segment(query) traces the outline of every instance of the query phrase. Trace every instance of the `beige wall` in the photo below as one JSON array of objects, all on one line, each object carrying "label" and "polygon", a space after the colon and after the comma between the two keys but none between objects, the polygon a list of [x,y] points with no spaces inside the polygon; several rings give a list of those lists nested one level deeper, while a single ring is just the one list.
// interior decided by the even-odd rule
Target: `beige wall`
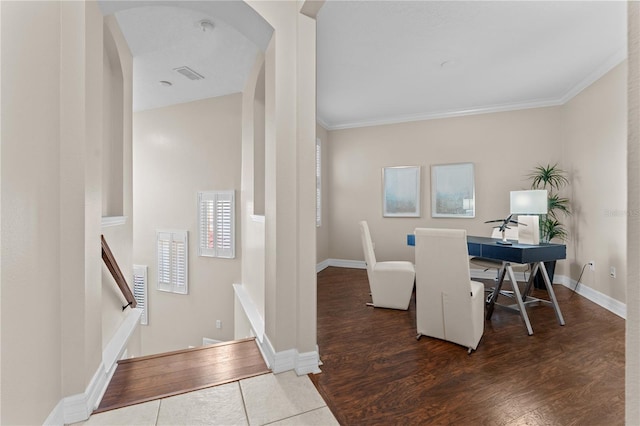
[{"label": "beige wall", "polygon": [[[242,271],[241,282],[256,308],[259,315],[264,321],[265,313],[265,241],[264,200],[265,178],[265,117],[264,54],[258,54],[242,94],[242,182],[241,201],[242,245]],[[249,326],[242,326],[242,309],[238,306],[236,316],[234,338],[248,338],[251,334]]]},{"label": "beige wall", "polygon": [[629,260],[627,271],[627,310],[625,356],[626,360],[625,383],[625,424],[640,424],[640,407],[637,403],[640,392],[640,264],[640,216],[640,160],[640,28],[640,5],[636,2],[628,2],[628,131],[627,154],[627,183],[628,197],[627,256]]},{"label": "beige wall", "polygon": [[[133,129],[134,179],[134,263],[148,266],[148,282],[149,326],[143,326],[141,332],[143,353],[147,354],[179,349],[202,344],[203,337],[225,340],[233,339],[233,312],[234,300],[232,284],[240,282],[241,254],[241,227],[236,225],[236,259],[223,259],[197,256],[197,191],[236,189],[236,222],[239,226],[241,161],[241,94],[235,94],[135,113]],[[183,295],[157,291],[156,231],[160,229],[188,230],[189,243],[189,295]],[[216,329],[216,320],[222,320],[222,329]]]},{"label": "beige wall", "polygon": [[[104,64],[104,83],[103,102],[104,124],[102,174],[102,190],[103,216],[122,215],[126,218],[123,224],[101,228],[102,232],[127,282],[132,286],[133,217],[132,188],[132,130],[131,123],[133,58],[114,16],[105,17],[104,35],[105,57],[109,58],[109,64]],[[130,311],[119,309],[127,303],[107,268],[103,264],[102,269],[102,340],[103,348],[107,345]],[[139,333],[132,338],[131,348],[139,348]],[[130,349],[127,355],[140,355],[139,350]]]},{"label": "beige wall", "polygon": [[[4,1],[0,3],[2,40],[1,159],[1,244],[3,248],[1,260],[1,365],[2,377],[1,388],[2,424],[41,424],[61,397],[61,304],[50,302],[60,300],[60,248],[59,151],[60,5],[56,3],[25,3]],[[37,66],[49,71],[34,79],[32,69]]]},{"label": "beige wall", "polygon": [[[561,274],[570,275],[576,281],[583,265],[591,260],[595,260],[595,271],[585,270],[581,281],[589,287],[624,303],[626,299],[627,271],[626,244],[627,200],[626,191],[626,152],[627,106],[626,100],[627,78],[627,62],[624,62],[576,96],[561,108],[563,165],[568,172],[572,184],[565,193],[571,200],[574,216],[569,220],[571,237],[567,249],[567,260],[562,263]],[[609,277],[610,267],[616,267],[616,278]]]},{"label": "beige wall", "polygon": [[[102,156],[102,216],[124,216],[123,209],[123,117],[123,87],[125,79],[119,53],[113,33],[109,26],[105,25],[104,30],[103,79],[103,121]],[[116,23],[113,27],[118,28]],[[128,48],[125,42],[124,47]]]},{"label": "beige wall", "polygon": [[[109,337],[104,331],[100,244],[102,201],[102,141],[105,134],[103,108],[103,18],[96,2],[9,2],[0,3],[2,14],[2,38],[12,43],[2,43],[2,166],[1,170],[2,218],[1,245],[12,248],[2,254],[1,390],[2,424],[42,424],[50,414],[61,416],[65,408],[54,410],[63,397],[84,393],[102,361],[103,340]],[[120,191],[129,195],[125,201],[130,205],[130,188]],[[128,120],[122,119],[121,132]],[[36,75],[33,70],[48,70]],[[114,316],[121,315],[118,307]]]},{"label": "beige wall", "polygon": [[329,236],[330,224],[329,220],[330,204],[330,197],[328,181],[329,176],[330,164],[329,157],[330,159],[329,151],[330,147],[329,132],[321,126],[317,124],[316,129],[316,137],[320,139],[321,143],[321,174],[322,178],[321,195],[321,226],[317,228],[316,254],[317,262],[319,263],[329,258]]},{"label": "beige wall", "polygon": [[[559,262],[557,273],[577,280],[583,265],[594,259],[597,271],[586,270],[580,282],[624,304],[625,298],[627,261],[626,256],[626,62],[616,67],[563,106],[341,130],[328,131],[330,168],[326,183],[329,187],[329,255],[317,258],[319,262],[328,258],[350,260],[363,260],[357,224],[361,220],[369,221],[379,260],[413,260],[413,249],[406,246],[405,235],[417,227],[463,227],[471,234],[490,234],[490,226],[483,221],[508,215],[509,191],[528,188],[527,173],[538,164],[557,163],[567,171],[571,184],[563,193],[571,199],[574,216],[562,219],[571,233],[567,244],[567,260]],[[430,164],[471,162],[475,164],[476,219],[433,219],[430,213]],[[422,218],[383,218],[381,202],[382,167],[400,165],[422,165]],[[610,267],[616,267],[617,279],[609,277]]]},{"label": "beige wall", "polygon": [[265,286],[265,331],[275,353],[295,349],[300,353],[311,353],[316,351],[316,283],[315,266],[316,262],[315,193],[315,20],[299,13],[299,7],[310,2],[278,2],[248,1],[246,2],[274,28],[274,36],[265,54]]},{"label": "beige wall", "polygon": [[[529,186],[526,176],[536,164],[560,161],[560,115],[558,106],[498,113],[331,131],[329,155],[330,170],[328,178],[330,211],[329,216],[330,234],[329,257],[334,259],[363,260],[358,224],[362,220],[368,221],[379,260],[414,260],[413,248],[406,246],[406,235],[417,227],[464,228],[471,234],[490,235],[492,227],[483,221],[502,218],[509,214],[509,191],[523,189]],[[430,165],[472,162],[475,166],[476,214],[474,219],[431,218]],[[382,218],[382,167],[403,165],[421,166],[421,218]]]}]

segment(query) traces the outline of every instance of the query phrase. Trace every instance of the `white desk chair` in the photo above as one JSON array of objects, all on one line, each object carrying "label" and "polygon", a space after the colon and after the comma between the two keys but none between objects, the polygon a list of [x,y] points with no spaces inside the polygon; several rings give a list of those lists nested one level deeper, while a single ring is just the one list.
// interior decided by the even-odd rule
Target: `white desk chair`
[{"label": "white desk chair", "polygon": [[416,319],[418,338],[424,335],[452,342],[467,347],[469,352],[476,349],[484,330],[484,284],[470,280],[466,234],[465,229],[440,229],[418,228],[415,230],[416,294]]},{"label": "white desk chair", "polygon": [[[470,257],[469,260],[470,267],[482,269],[484,271],[492,269],[496,269],[496,280],[499,280],[501,271],[504,267],[504,263],[498,260],[482,258],[480,257]],[[505,236],[507,240],[511,240],[518,241],[518,228],[514,226],[505,230]],[[511,263],[514,272],[523,272],[523,281],[527,281],[525,273],[529,270],[529,265],[525,264],[517,264]],[[498,228],[494,228],[492,232],[491,238],[502,239],[502,233]]]},{"label": "white desk chair", "polygon": [[409,306],[410,301],[415,279],[415,269],[413,263],[406,261],[391,261],[377,262],[374,251],[368,225],[366,221],[361,221],[360,224],[362,244],[363,248],[372,299],[372,303],[367,303],[367,305],[379,308],[385,308],[407,310]]}]

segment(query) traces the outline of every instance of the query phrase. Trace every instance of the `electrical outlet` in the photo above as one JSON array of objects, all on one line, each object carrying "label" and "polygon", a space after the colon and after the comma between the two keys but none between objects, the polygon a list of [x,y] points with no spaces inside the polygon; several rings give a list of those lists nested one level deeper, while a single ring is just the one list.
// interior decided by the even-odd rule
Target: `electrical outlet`
[{"label": "electrical outlet", "polygon": [[216,327],[217,329],[221,329],[222,325],[221,320],[216,320]]},{"label": "electrical outlet", "polygon": [[595,261],[591,260],[593,261],[589,261],[588,264],[591,271],[595,271]]},{"label": "electrical outlet", "polygon": [[610,277],[612,278],[616,278],[616,268],[613,266],[611,266],[610,269]]}]

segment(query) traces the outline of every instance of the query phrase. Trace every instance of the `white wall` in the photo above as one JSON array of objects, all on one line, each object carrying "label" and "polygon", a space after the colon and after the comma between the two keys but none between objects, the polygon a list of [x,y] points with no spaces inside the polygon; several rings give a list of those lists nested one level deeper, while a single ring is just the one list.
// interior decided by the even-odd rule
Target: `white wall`
[{"label": "white wall", "polygon": [[[241,94],[235,94],[134,113],[133,129],[134,195],[134,263],[149,266],[148,282],[149,325],[142,328],[141,332],[143,353],[147,354],[185,348],[191,345],[201,345],[203,336],[225,341],[233,338],[234,302],[232,284],[240,282],[241,260],[241,233],[239,224],[241,161]],[[223,190],[236,189],[236,259],[226,259],[199,257],[197,253],[197,192],[205,190]],[[156,231],[160,229],[188,230],[189,236],[189,295],[182,295],[157,291]],[[216,320],[222,320],[222,329],[216,329]]]}]

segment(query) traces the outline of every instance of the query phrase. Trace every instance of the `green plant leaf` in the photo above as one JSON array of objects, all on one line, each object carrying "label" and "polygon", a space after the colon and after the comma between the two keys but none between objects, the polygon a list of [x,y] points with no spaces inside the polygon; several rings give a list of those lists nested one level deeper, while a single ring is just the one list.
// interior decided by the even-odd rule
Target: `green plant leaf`
[{"label": "green plant leaf", "polygon": [[543,166],[539,165],[535,167],[533,172],[528,175],[528,176],[532,181],[531,189],[553,189],[557,190],[563,187],[569,183],[566,177],[566,172],[559,168],[557,164]]},{"label": "green plant leaf", "polygon": [[544,240],[548,242],[555,238],[559,239],[564,241],[568,239],[568,233],[562,224],[558,221],[549,216],[547,216],[545,220],[541,220],[540,224],[541,230],[541,236]]},{"label": "green plant leaf", "polygon": [[562,198],[557,194],[553,193],[549,193],[548,200],[548,215],[557,220],[558,218],[557,214],[562,213],[566,215],[571,215],[570,206],[570,200],[567,198]]}]

